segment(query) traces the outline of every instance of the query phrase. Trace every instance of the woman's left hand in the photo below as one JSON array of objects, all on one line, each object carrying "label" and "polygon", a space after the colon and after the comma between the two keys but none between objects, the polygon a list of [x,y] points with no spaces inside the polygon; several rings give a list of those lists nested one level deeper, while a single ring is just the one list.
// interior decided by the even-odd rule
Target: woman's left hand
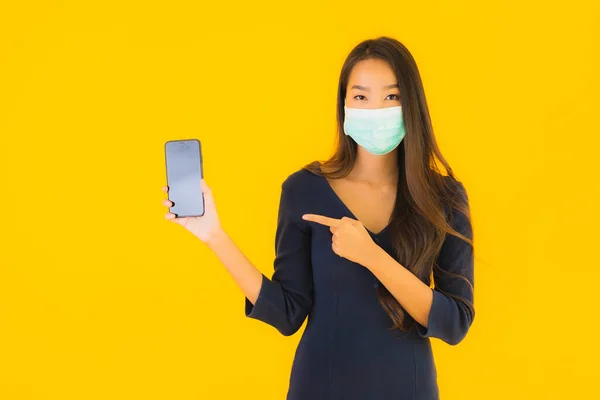
[{"label": "woman's left hand", "polygon": [[346,217],[339,219],[313,214],[305,214],[301,217],[305,220],[315,222],[329,227],[332,234],[332,249],[338,255],[365,266],[369,264],[369,260],[378,248],[365,227],[360,221]]}]

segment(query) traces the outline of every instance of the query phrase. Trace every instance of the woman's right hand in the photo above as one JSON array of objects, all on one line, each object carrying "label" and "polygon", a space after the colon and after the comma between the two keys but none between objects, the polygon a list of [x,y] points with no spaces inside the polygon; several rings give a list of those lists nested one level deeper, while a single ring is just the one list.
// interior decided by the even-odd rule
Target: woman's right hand
[{"label": "woman's right hand", "polygon": [[[166,219],[177,223],[185,228],[205,243],[207,242],[222,232],[222,229],[220,224],[211,190],[206,183],[204,179],[201,179],[201,184],[204,200],[204,204],[205,212],[203,216],[199,217],[176,217],[174,213],[168,212],[164,215]],[[170,208],[173,204],[170,200],[164,199],[162,204]],[[164,185],[163,191],[168,194],[169,187]]]}]

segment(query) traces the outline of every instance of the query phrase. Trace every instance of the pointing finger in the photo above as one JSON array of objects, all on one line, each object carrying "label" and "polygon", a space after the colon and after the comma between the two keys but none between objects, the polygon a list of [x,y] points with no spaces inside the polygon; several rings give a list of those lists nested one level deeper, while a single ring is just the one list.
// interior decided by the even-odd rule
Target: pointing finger
[{"label": "pointing finger", "polygon": [[301,217],[305,220],[314,222],[331,227],[334,227],[339,225],[340,221],[339,219],[332,218],[320,215],[312,214],[305,214]]},{"label": "pointing finger", "polygon": [[353,219],[346,216],[344,216],[341,220],[351,224],[352,225],[356,226],[358,222],[358,220]]}]

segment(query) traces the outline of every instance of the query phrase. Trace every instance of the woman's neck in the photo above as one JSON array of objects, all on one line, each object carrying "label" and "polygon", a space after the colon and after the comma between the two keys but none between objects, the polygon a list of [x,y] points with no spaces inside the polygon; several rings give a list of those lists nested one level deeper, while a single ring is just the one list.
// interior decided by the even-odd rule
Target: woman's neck
[{"label": "woman's neck", "polygon": [[355,163],[353,168],[349,175],[350,179],[363,182],[374,185],[381,185],[396,184],[398,177],[397,149],[383,156],[374,155],[359,147]]}]

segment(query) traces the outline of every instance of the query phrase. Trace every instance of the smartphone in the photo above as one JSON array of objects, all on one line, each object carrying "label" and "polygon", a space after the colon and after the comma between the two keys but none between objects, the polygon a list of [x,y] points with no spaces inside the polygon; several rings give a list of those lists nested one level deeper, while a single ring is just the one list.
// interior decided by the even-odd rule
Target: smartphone
[{"label": "smartphone", "polygon": [[170,208],[170,212],[175,214],[178,217],[195,217],[204,215],[204,200],[201,185],[201,180],[203,177],[203,168],[201,144],[199,140],[195,139],[185,139],[183,140],[172,140],[165,143],[165,153],[167,184],[169,188],[168,193],[168,199],[174,203]]}]

